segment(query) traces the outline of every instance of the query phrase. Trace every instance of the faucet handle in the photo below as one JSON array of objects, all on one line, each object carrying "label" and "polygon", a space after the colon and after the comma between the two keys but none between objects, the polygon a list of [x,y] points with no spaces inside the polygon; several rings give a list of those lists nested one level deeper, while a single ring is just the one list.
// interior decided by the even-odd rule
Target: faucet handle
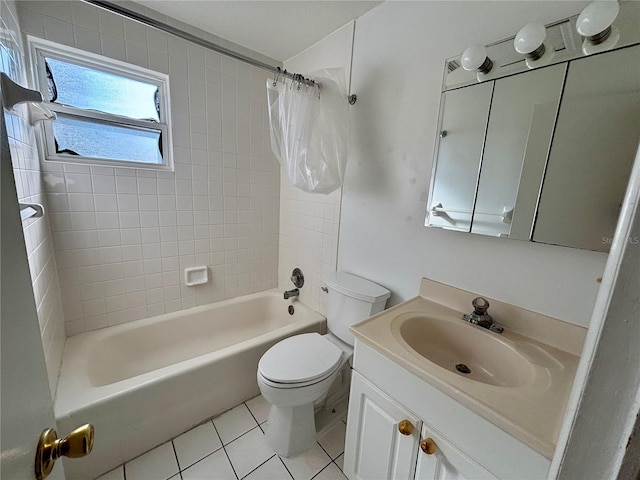
[{"label": "faucet handle", "polygon": [[485,315],[490,305],[488,301],[485,298],[481,297],[477,297],[472,300],[472,304],[474,308],[474,314],[482,316]]},{"label": "faucet handle", "polygon": [[293,270],[290,278],[292,282],[296,288],[302,288],[304,284],[304,276],[302,272],[299,268],[294,268],[294,270]]}]

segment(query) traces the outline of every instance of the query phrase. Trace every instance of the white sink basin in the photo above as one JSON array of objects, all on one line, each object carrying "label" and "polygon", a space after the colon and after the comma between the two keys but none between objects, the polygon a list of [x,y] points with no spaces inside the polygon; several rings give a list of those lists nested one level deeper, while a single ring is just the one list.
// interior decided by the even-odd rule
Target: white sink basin
[{"label": "white sink basin", "polygon": [[530,382],[534,375],[534,369],[530,362],[507,340],[502,338],[498,334],[473,325],[460,319],[443,316],[426,315],[420,312],[407,312],[394,318],[390,324],[394,337],[407,349],[442,368],[469,379],[491,385],[505,387],[517,387]]}]

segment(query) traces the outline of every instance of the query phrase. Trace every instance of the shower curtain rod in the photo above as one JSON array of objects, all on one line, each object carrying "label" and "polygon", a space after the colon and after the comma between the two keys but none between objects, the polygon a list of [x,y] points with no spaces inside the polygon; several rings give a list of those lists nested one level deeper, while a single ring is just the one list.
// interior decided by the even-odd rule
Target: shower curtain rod
[{"label": "shower curtain rod", "polygon": [[[287,77],[293,80],[301,82],[308,85],[313,85],[315,82],[301,76],[273,66],[247,56],[241,54],[215,43],[211,42],[162,22],[151,18],[122,6],[107,1],[97,0],[82,0],[85,2],[106,10],[131,19],[151,27],[158,29],[217,52],[224,55],[274,73],[274,74]],[[351,104],[351,96],[349,101]]]}]

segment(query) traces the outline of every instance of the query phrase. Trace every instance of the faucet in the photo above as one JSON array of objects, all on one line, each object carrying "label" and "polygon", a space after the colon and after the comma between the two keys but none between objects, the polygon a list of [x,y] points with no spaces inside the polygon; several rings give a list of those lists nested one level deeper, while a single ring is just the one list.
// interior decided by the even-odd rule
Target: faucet
[{"label": "faucet", "polygon": [[300,292],[298,288],[294,288],[296,289],[289,290],[284,292],[284,299],[286,300],[290,298],[290,297],[294,297],[299,296]]},{"label": "faucet", "polygon": [[461,318],[466,321],[487,329],[496,333],[503,333],[504,328],[494,323],[492,317],[487,312],[490,303],[483,297],[477,297],[473,299],[472,304],[474,308],[474,312],[470,314],[463,314]]},{"label": "faucet", "polygon": [[302,272],[299,268],[294,268],[294,269],[290,278],[292,282],[296,288],[284,292],[284,299],[286,300],[290,298],[290,297],[294,297],[299,296],[300,292],[299,289],[303,287],[304,283],[304,276]]}]

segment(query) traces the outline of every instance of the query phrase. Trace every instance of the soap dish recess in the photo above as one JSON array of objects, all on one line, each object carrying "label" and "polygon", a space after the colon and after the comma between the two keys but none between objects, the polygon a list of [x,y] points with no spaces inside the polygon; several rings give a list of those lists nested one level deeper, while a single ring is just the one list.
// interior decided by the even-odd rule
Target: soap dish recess
[{"label": "soap dish recess", "polygon": [[185,268],[184,273],[185,282],[186,286],[194,286],[208,283],[208,266],[199,266],[197,267]]}]

